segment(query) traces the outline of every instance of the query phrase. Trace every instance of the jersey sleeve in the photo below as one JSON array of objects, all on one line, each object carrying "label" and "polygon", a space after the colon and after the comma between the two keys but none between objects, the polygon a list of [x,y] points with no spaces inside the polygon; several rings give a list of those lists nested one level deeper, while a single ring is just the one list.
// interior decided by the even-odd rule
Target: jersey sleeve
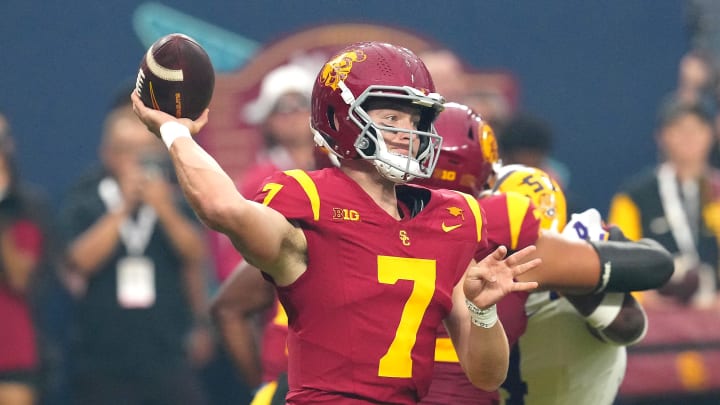
[{"label": "jersey sleeve", "polygon": [[540,220],[535,211],[535,207],[530,199],[520,194],[509,192],[502,194],[497,194],[481,199],[480,203],[487,217],[488,236],[489,250],[493,250],[502,245],[507,247],[509,251],[516,251],[535,243],[540,233]]},{"label": "jersey sleeve", "polygon": [[284,172],[277,173],[266,179],[253,199],[258,202],[270,207],[281,213],[289,220],[308,222],[318,221],[320,203],[319,194],[314,181],[304,170],[289,170]]},{"label": "jersey sleeve", "polygon": [[475,227],[477,242],[476,250],[486,250],[488,247],[488,231],[486,214],[483,208],[479,203],[477,199],[469,194],[456,192],[464,198],[475,221]]}]

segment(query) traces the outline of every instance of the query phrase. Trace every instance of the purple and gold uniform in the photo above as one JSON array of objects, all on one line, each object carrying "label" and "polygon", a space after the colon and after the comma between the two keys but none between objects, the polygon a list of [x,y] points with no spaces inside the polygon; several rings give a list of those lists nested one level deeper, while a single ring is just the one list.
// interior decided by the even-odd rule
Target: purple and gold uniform
[{"label": "purple and gold uniform", "polygon": [[[516,251],[533,244],[537,240],[540,230],[540,222],[534,211],[534,206],[528,197],[513,193],[504,193],[482,198],[479,202],[486,215],[486,222],[488,245],[486,250],[479,252],[475,259],[481,259],[501,245],[507,246],[509,252]],[[480,390],[472,385],[463,372],[452,344],[445,329],[441,327],[438,332],[433,379],[428,395],[422,400],[422,404],[452,404],[456,403],[482,405],[497,404],[501,402],[498,391],[490,392]],[[524,332],[527,324],[527,317],[525,311],[525,303],[528,297],[528,292],[515,292],[507,295],[497,305],[498,314],[507,335],[509,344],[512,347]]]},{"label": "purple and gold uniform", "polygon": [[398,185],[396,189],[403,220],[396,220],[379,207],[355,182],[337,168],[310,172],[294,170],[276,174],[266,182],[256,200],[273,208],[302,229],[307,241],[307,270],[291,285],[278,288],[278,295],[288,315],[289,393],[286,400],[291,404],[310,403],[354,404],[367,403],[414,404],[426,394],[431,379],[436,330],[452,308],[452,289],[459,281],[475,253],[485,245],[482,209],[473,197],[455,192],[430,190],[419,186]]}]

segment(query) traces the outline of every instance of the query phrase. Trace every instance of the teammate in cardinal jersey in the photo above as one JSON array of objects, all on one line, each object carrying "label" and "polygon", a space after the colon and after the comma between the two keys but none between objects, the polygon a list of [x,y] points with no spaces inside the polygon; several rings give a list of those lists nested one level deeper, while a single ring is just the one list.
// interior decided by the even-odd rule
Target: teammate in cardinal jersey
[{"label": "teammate in cardinal jersey", "polygon": [[[564,198],[557,184],[543,172],[537,169],[517,166],[500,167],[495,140],[491,129],[474,113],[466,107],[455,103],[448,103],[445,110],[435,124],[444,141],[442,153],[432,179],[419,181],[431,187],[441,187],[459,190],[481,197],[479,201],[489,219],[487,226],[489,249],[499,245],[505,245],[512,251],[535,243],[538,247],[536,254],[543,258],[543,264],[520,277],[534,277],[544,289],[556,288],[567,293],[601,292],[611,285],[612,291],[625,291],[635,288],[653,288],[663,283],[662,278],[644,283],[631,274],[667,268],[666,251],[650,241],[636,246],[625,242],[592,241],[601,260],[586,254],[587,247],[569,237],[559,237],[553,233],[544,233],[541,229],[560,229],[565,222]],[[498,391],[485,391],[475,388],[464,378],[454,349],[444,330],[439,328],[435,358],[436,364],[430,391],[421,404],[498,404],[502,399]],[[614,305],[610,318],[597,326],[616,343],[621,344],[635,341],[645,332],[645,315],[629,293],[599,294],[569,298],[585,315],[591,315],[600,301],[607,305],[606,296],[610,296]],[[525,308],[528,297],[527,292],[516,292],[504,297],[498,305],[498,313],[505,327],[511,348],[525,332],[528,320]],[[513,351],[508,378],[504,386],[511,395],[505,394],[506,404],[522,404],[528,389],[520,375],[517,351]],[[599,283],[600,263],[615,263],[616,269],[627,273],[629,283]],[[624,254],[652,258],[652,263],[642,269],[635,268],[616,257]],[[624,316],[636,321],[629,324],[612,322],[622,309]],[[496,185],[495,193],[488,189],[491,183]],[[604,246],[610,246],[617,251],[606,251]],[[620,304],[627,299],[626,308]],[[670,275],[672,266],[665,274]]]},{"label": "teammate in cardinal jersey", "polygon": [[468,378],[478,387],[494,390],[503,382],[508,369],[509,350],[502,324],[497,321],[495,303],[510,292],[534,289],[536,282],[514,280],[540,264],[540,259],[526,259],[535,249],[528,248],[505,259],[506,249],[501,247],[476,263],[473,257],[478,249],[485,247],[484,215],[474,197],[451,191],[436,191],[404,183],[432,175],[441,143],[431,124],[444,106],[423,63],[409,50],[388,44],[371,42],[353,44],[328,61],[318,74],[313,91],[311,124],[317,140],[341,161],[340,167],[310,172],[291,170],[271,176],[253,202],[243,199],[226,173],[192,138],[208,120],[207,111],[196,121],[176,118],[143,105],[136,92],[132,96],[136,114],[168,146],[181,188],[194,210],[206,225],[227,235],[246,260],[273,282],[288,316],[289,390],[286,401],[291,404],[417,403],[427,392],[432,372],[436,330],[443,321],[452,338]]}]

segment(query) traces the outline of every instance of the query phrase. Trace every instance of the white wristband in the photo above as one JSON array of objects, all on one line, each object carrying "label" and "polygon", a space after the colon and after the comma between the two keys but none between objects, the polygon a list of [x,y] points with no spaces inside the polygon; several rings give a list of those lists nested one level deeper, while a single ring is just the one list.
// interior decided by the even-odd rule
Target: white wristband
[{"label": "white wristband", "polygon": [[593,312],[585,318],[592,327],[599,330],[605,329],[615,320],[622,309],[622,305],[625,297],[625,293],[606,293],[605,296]]},{"label": "white wristband", "polygon": [[498,319],[496,306],[494,303],[491,307],[484,309],[480,308],[466,298],[466,305],[469,311],[472,323],[477,326],[483,328],[491,328],[497,323]]},{"label": "white wristband", "polygon": [[169,150],[174,141],[179,138],[190,138],[192,137],[188,128],[181,124],[175,121],[170,121],[161,125],[160,130],[161,138]]}]

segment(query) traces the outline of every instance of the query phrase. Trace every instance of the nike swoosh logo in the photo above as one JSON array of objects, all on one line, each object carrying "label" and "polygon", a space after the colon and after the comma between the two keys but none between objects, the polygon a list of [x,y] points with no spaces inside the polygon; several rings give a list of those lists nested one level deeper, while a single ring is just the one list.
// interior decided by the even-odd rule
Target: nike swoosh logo
[{"label": "nike swoosh logo", "polygon": [[449,232],[454,230],[462,226],[462,224],[460,224],[449,226],[445,225],[444,221],[441,225],[444,232]]}]

